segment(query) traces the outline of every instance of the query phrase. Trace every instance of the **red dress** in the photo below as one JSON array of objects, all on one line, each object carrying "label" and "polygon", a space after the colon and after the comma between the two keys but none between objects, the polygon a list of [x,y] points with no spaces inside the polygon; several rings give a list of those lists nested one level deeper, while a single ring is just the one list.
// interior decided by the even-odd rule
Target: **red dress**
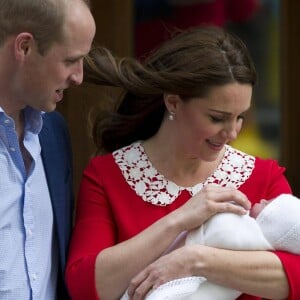
[{"label": "red dress", "polygon": [[[66,280],[72,299],[77,300],[87,299],[91,300],[97,299],[94,276],[95,260],[100,251],[130,238],[134,236],[156,221],[182,205],[193,195],[199,191],[205,184],[216,183],[222,186],[234,186],[247,195],[250,201],[254,204],[262,199],[271,199],[282,193],[291,193],[290,187],[283,174],[285,169],[279,166],[276,161],[256,158],[227,146],[224,157],[218,168],[206,181],[188,189],[180,187],[164,178],[151,164],[146,155],[141,144],[138,142],[107,155],[94,157],[85,169],[80,189],[77,210],[76,222],[72,238],[66,272]],[[300,300],[300,256],[283,252],[275,251],[286,271],[290,286],[290,293],[289,300]],[[240,295],[239,300],[252,300],[260,298],[247,295]]]}]

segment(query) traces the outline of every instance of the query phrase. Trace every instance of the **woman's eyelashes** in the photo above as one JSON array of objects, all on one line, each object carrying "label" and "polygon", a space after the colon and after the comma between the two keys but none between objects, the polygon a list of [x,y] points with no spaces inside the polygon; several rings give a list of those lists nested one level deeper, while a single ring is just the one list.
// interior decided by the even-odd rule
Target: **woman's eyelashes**
[{"label": "woman's eyelashes", "polygon": [[[231,117],[229,116],[219,116],[211,115],[209,116],[212,122],[215,123],[220,123],[225,122],[229,120],[230,120]],[[246,118],[245,117],[244,115],[240,115],[237,117],[237,121],[242,121]]]},{"label": "woman's eyelashes", "polygon": [[223,117],[210,115],[210,118],[213,123],[220,123],[225,121],[225,118]]}]

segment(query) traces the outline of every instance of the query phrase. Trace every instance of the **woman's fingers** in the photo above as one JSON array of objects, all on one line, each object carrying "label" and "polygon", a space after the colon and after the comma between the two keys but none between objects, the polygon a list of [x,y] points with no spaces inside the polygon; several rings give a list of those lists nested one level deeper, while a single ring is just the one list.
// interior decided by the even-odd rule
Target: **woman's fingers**
[{"label": "woman's fingers", "polygon": [[180,208],[177,212],[177,216],[180,221],[179,221],[182,225],[184,230],[188,230],[192,229],[201,225],[211,217],[217,213],[226,212],[230,212],[235,213],[240,215],[245,213],[251,208],[251,204],[245,194],[235,188],[229,187],[222,187],[215,184],[211,184],[205,186],[195,195]]},{"label": "woman's fingers", "polygon": [[226,188],[216,191],[217,194],[214,199],[215,202],[225,204],[220,206],[220,211],[217,212],[243,212],[249,210],[251,207],[251,203],[248,199],[246,195],[240,191],[233,188]]},{"label": "woman's fingers", "polygon": [[176,278],[181,277],[190,276],[190,270],[188,266],[188,255],[186,255],[186,247],[181,248],[177,249],[170,253],[159,258],[154,262],[148,266],[134,278],[130,283],[128,290],[128,294],[131,300],[140,300],[144,299],[149,292],[153,289],[157,288],[166,282]]},{"label": "woman's fingers", "polygon": [[[233,208],[231,204],[235,204],[240,206],[246,210],[250,210],[251,204],[246,195],[240,191],[235,188],[229,187],[222,187],[212,184],[204,187],[199,193],[203,192],[202,193],[202,197],[200,197],[209,202],[216,203],[229,203],[230,205],[221,206],[221,209],[226,209],[223,211],[227,211],[226,208],[230,210]],[[223,210],[219,211],[217,212],[222,212]]]},{"label": "woman's fingers", "polygon": [[146,269],[133,278],[130,283],[128,289],[128,294],[131,300],[137,300],[144,299],[145,295],[152,289],[151,283],[150,285],[148,278],[149,274]]}]

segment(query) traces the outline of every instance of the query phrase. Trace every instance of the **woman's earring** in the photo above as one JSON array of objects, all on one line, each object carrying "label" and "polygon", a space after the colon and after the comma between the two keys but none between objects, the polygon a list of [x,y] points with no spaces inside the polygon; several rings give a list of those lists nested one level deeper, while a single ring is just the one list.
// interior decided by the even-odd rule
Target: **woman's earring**
[{"label": "woman's earring", "polygon": [[175,113],[171,111],[170,113],[169,111],[169,116],[168,117],[170,121],[173,121],[175,117]]}]

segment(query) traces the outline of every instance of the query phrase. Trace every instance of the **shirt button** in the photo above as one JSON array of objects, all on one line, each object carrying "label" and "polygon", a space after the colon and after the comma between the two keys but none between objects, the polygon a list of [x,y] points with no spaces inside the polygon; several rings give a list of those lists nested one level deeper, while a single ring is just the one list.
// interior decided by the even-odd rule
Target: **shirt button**
[{"label": "shirt button", "polygon": [[15,148],[14,147],[10,147],[10,150],[13,152],[15,152]]},{"label": "shirt button", "polygon": [[34,275],[33,273],[32,278],[34,281],[37,279],[37,275],[35,274]]},{"label": "shirt button", "polygon": [[29,236],[32,236],[32,231],[33,230],[29,229],[28,228],[27,233]]},{"label": "shirt button", "polygon": [[9,124],[10,122],[9,118],[8,120],[7,118],[4,122],[5,124]]}]

